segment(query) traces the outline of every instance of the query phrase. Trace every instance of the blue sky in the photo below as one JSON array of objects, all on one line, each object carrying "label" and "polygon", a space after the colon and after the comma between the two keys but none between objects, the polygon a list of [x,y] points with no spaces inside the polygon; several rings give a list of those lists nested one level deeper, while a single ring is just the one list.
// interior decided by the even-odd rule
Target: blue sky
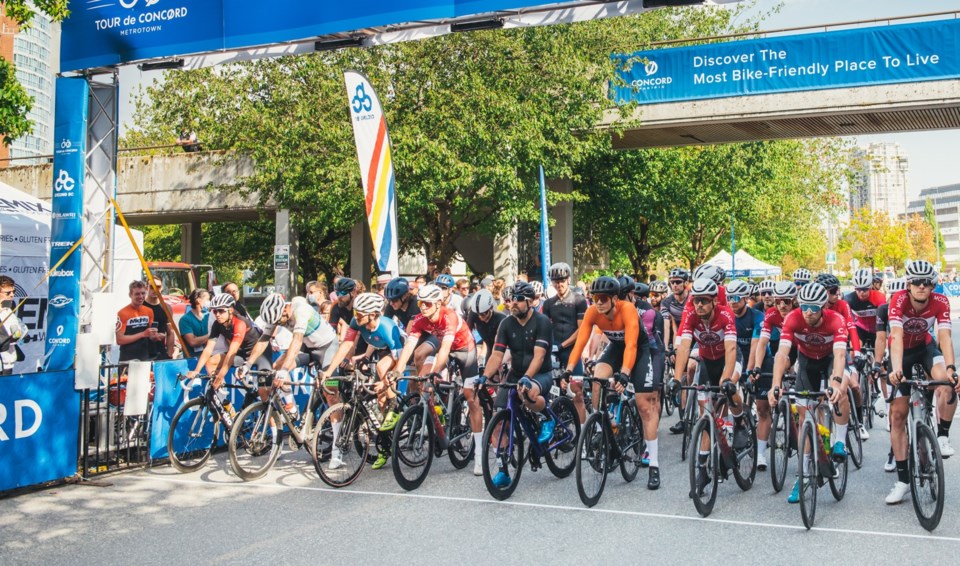
[{"label": "blue sky", "polygon": [[[774,29],[801,26],[817,26],[833,23],[885,18],[955,10],[960,11],[960,0],[786,0],[780,12],[767,18],[762,25],[762,29]],[[921,188],[960,182],[960,170],[954,166],[956,152],[960,145],[960,130],[935,131],[861,136],[856,140],[862,144],[879,141],[897,142],[904,148],[910,161],[909,185],[911,194],[916,195]],[[125,130],[124,125],[132,122],[133,104],[132,94],[138,84],[148,84],[161,75],[159,71],[143,73],[133,66],[121,68],[121,132]],[[764,13],[781,4],[780,0],[759,0],[750,11],[750,16]]]}]

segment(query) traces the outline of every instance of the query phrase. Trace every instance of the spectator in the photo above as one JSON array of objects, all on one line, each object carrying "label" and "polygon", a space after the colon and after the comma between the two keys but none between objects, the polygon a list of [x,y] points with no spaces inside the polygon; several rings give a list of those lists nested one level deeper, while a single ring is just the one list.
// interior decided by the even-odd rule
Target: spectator
[{"label": "spectator", "polygon": [[505,286],[505,282],[503,278],[497,278],[491,283],[492,288],[491,292],[497,305],[499,310],[503,310],[504,300],[503,295],[503,291]]},{"label": "spectator", "polygon": [[517,277],[517,281],[529,282],[528,274],[526,270],[522,270],[518,273]]},{"label": "spectator", "polygon": [[154,277],[155,291],[153,286],[148,287],[145,304],[153,310],[153,326],[157,327],[158,335],[149,342],[149,359],[156,360],[162,360],[171,359],[176,345],[169,319],[161,303],[163,288],[163,280],[159,277]]},{"label": "spectator", "polygon": [[158,333],[157,328],[152,326],[154,310],[144,304],[147,294],[147,285],[146,281],[135,280],[129,286],[129,296],[132,303],[118,311],[118,317],[115,338],[120,350],[119,361],[144,360],[149,360],[149,343],[157,339]]},{"label": "spectator", "polygon": [[16,344],[24,334],[24,327],[20,322],[14,310],[16,306],[14,297],[15,289],[15,281],[7,276],[0,276],[0,375],[12,375],[14,363],[25,359],[23,353]]},{"label": "spectator", "polygon": [[178,325],[181,334],[190,351],[185,352],[185,357],[194,357],[199,355],[205,347],[209,337],[209,316],[208,307],[211,297],[209,292],[205,289],[198,288],[193,291],[188,298],[190,307],[181,318]]},{"label": "spectator", "polygon": [[329,323],[331,311],[333,305],[332,301],[327,300],[321,303],[318,310],[321,316]]},{"label": "spectator", "polygon": [[249,319],[251,318],[242,303],[240,296],[239,286],[235,282],[228,281],[222,285],[222,292],[233,296],[235,301],[234,310],[244,318]]},{"label": "spectator", "polygon": [[480,288],[486,289],[493,293],[493,289],[494,279],[493,277],[489,275],[480,280]]},{"label": "spectator", "polygon": [[416,277],[414,281],[410,285],[410,289],[411,293],[415,296],[420,287],[427,283],[426,277],[421,275]]},{"label": "spectator", "polygon": [[464,278],[462,278],[456,281],[456,289],[459,294],[464,298],[468,296],[470,292],[470,281]]},{"label": "spectator", "polygon": [[177,142],[185,152],[198,152],[202,150],[201,146],[198,140],[196,132],[183,129],[180,132]]},{"label": "spectator", "polygon": [[311,281],[306,284],[306,298],[310,304],[319,310],[319,305],[326,301],[327,291],[326,287],[323,282],[315,281]]},{"label": "spectator", "polygon": [[389,273],[385,273],[377,276],[376,283],[375,292],[383,296],[386,285],[391,281],[392,277]]}]

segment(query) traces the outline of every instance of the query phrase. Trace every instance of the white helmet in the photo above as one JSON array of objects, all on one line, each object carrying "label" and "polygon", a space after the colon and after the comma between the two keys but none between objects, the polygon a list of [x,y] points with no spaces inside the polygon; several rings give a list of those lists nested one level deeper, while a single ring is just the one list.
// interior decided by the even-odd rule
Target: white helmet
[{"label": "white helmet", "polygon": [[725,273],[723,269],[718,266],[711,264],[703,264],[697,268],[694,272],[693,278],[695,279],[707,278],[713,280],[718,285],[722,283],[725,277]]},{"label": "white helmet", "polygon": [[443,293],[439,286],[432,284],[426,284],[419,288],[417,296],[418,301],[436,303],[442,300]]},{"label": "white helmet", "polygon": [[813,282],[805,285],[798,291],[798,302],[802,305],[814,305],[822,307],[828,302],[828,293],[825,287],[819,283]]},{"label": "white helmet", "polygon": [[887,281],[887,284],[886,284],[888,292],[892,295],[892,294],[906,289],[906,278],[895,278]]},{"label": "white helmet", "polygon": [[667,282],[663,280],[656,280],[650,284],[650,292],[664,294],[668,292]]},{"label": "white helmet", "polygon": [[778,299],[794,299],[797,295],[797,287],[792,281],[781,281],[774,284],[773,293],[774,297]]},{"label": "white helmet", "polygon": [[535,280],[530,283],[534,290],[535,296],[538,298],[542,297],[544,293],[544,287],[541,281]]},{"label": "white helmet", "polygon": [[362,314],[382,314],[386,301],[380,294],[367,292],[359,295],[354,299],[353,306],[354,310]]},{"label": "white helmet", "polygon": [[872,270],[868,268],[856,270],[852,279],[852,284],[855,289],[862,289],[871,287],[873,280],[873,275]]},{"label": "white helmet", "polygon": [[762,293],[766,292],[770,292],[772,293],[777,283],[770,279],[766,279],[758,284],[758,292]]},{"label": "white helmet", "polygon": [[232,308],[235,304],[236,301],[232,295],[225,293],[220,293],[214,297],[211,301],[210,305],[210,309],[223,308]]},{"label": "white helmet", "polygon": [[712,296],[714,297],[718,295],[718,286],[712,279],[706,278],[699,278],[694,280],[691,290],[691,296]]},{"label": "white helmet", "polygon": [[752,287],[749,283],[741,280],[733,280],[726,285],[726,292],[728,296],[733,295],[744,297],[750,294]]},{"label": "white helmet", "polygon": [[801,282],[805,284],[810,282],[812,278],[812,273],[808,269],[804,268],[798,268],[793,272],[792,277],[795,283]]},{"label": "white helmet", "polygon": [[907,282],[925,279],[936,280],[937,278],[937,273],[934,266],[929,262],[925,260],[915,260],[906,267],[905,278]]},{"label": "white helmet", "polygon": [[485,313],[495,307],[495,302],[491,292],[486,289],[482,289],[476,293],[469,302],[472,311],[477,314]]},{"label": "white helmet", "polygon": [[263,300],[260,311],[260,316],[267,325],[275,325],[281,320],[286,302],[282,294],[278,293],[272,293]]},{"label": "white helmet", "polygon": [[566,263],[562,262],[558,262],[550,266],[548,272],[548,277],[552,280],[562,280],[570,277],[572,271],[570,266]]}]

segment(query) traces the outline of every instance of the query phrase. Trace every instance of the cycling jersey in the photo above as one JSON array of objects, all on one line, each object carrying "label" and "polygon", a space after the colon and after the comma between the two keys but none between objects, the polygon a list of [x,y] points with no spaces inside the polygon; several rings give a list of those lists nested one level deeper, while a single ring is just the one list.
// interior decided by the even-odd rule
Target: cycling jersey
[{"label": "cycling jersey", "polygon": [[626,301],[617,300],[612,311],[612,318],[599,312],[596,305],[592,305],[587,308],[583,322],[579,328],[575,345],[568,360],[567,369],[572,370],[571,363],[579,359],[589,339],[594,325],[598,328],[612,344],[619,344],[623,346],[622,368],[614,368],[615,372],[624,369],[631,372],[637,360],[638,349],[641,338],[645,347],[647,339],[640,325],[639,314],[634,305]]},{"label": "cycling jersey", "polygon": [[549,318],[553,326],[553,344],[559,346],[577,332],[578,325],[583,319],[588,306],[585,298],[570,289],[562,299],[559,295],[548,299],[543,304],[542,313]]},{"label": "cycling jersey", "polygon": [[938,329],[951,329],[949,300],[943,295],[938,293],[932,293],[924,306],[918,312],[913,306],[908,290],[896,292],[891,299],[889,309],[889,328],[903,328],[903,349],[907,350],[932,341],[931,330]]},{"label": "cycling jersey", "polygon": [[[720,285],[718,288],[718,294],[715,299],[715,304],[718,306],[728,306],[726,298],[726,290],[724,286]],[[687,300],[683,308],[682,317],[694,312],[693,300]],[[681,320],[681,326],[682,324],[682,318]]]},{"label": "cycling jersey", "polygon": [[682,339],[695,340],[698,345],[701,359],[715,361],[724,359],[726,354],[725,349],[725,342],[737,342],[736,318],[729,306],[721,305],[715,305],[711,320],[707,321],[703,320],[693,311],[684,314],[684,318],[679,333]]},{"label": "cycling jersey", "polygon": [[414,300],[409,300],[405,309],[401,303],[401,309],[394,309],[389,303],[384,310],[384,316],[388,318],[395,318],[398,323],[402,328],[406,328],[413,317],[420,314],[419,307]]},{"label": "cycling jersey", "polygon": [[861,347],[859,335],[856,331],[856,327],[851,310],[847,302],[840,298],[836,303],[828,303],[824,306],[824,310],[831,310],[840,314],[843,318],[846,324],[847,332],[853,351],[859,352]]},{"label": "cycling jersey", "polygon": [[737,344],[746,363],[749,359],[751,348],[752,340],[759,339],[764,320],[763,315],[757,311],[751,308],[746,308],[742,316],[735,316],[735,320],[737,337]]},{"label": "cycling jersey", "polygon": [[394,357],[398,357],[405,343],[405,336],[402,330],[393,319],[381,316],[376,329],[370,330],[366,325],[360,326],[354,319],[350,324],[345,336],[345,340],[356,342],[358,334],[363,337],[364,341],[377,350],[389,350]]},{"label": "cycling jersey", "polygon": [[475,343],[471,332],[464,320],[452,308],[445,306],[439,306],[439,315],[435,323],[422,314],[415,316],[408,326],[407,333],[410,338],[418,338],[424,333],[434,336],[442,342],[443,338],[449,335],[455,337],[450,351],[470,351],[475,349]]},{"label": "cycling jersey", "polygon": [[503,313],[495,310],[486,323],[475,313],[471,311],[466,319],[469,328],[476,331],[479,335],[482,341],[486,346],[486,360],[492,353],[497,334],[498,329],[502,321],[508,316]]},{"label": "cycling jersey", "polygon": [[[291,313],[287,321],[283,326],[293,334],[303,333],[303,346],[309,349],[316,349],[323,348],[336,340],[337,336],[333,328],[307,301],[305,297],[294,297],[290,304]],[[272,336],[277,325],[267,325],[264,330],[264,336]]]},{"label": "cycling jersey", "polygon": [[889,334],[890,330],[889,319],[889,304],[886,303],[877,308],[877,316],[876,323],[878,332],[883,331]]},{"label": "cycling jersey", "polygon": [[789,349],[796,340],[798,351],[806,357],[819,360],[832,355],[834,351],[845,351],[847,340],[847,326],[842,316],[833,310],[823,309],[819,325],[814,327],[807,324],[800,309],[795,309],[785,318],[781,332],[780,347]]},{"label": "cycling jersey", "polygon": [[778,351],[781,332],[784,320],[777,307],[770,307],[765,314],[761,331],[760,336],[769,339],[768,346],[773,354]]},{"label": "cycling jersey", "polygon": [[677,327],[680,324],[685,305],[689,302],[689,295],[682,301],[677,300],[674,294],[670,294],[661,301],[660,311],[665,320],[668,316],[674,323]]},{"label": "cycling jersey", "polygon": [[211,328],[210,336],[210,340],[215,340],[222,335],[228,345],[236,344],[239,346],[238,355],[245,358],[248,357],[251,350],[260,337],[260,333],[254,323],[247,318],[241,316],[234,310],[233,316],[228,324],[223,324],[218,321],[214,322]]},{"label": "cycling jersey", "polygon": [[652,350],[659,351],[664,351],[663,330],[663,318],[659,311],[653,308],[651,304],[643,299],[639,299],[636,305],[643,327],[648,337],[648,340]]},{"label": "cycling jersey", "polygon": [[[549,319],[545,315],[534,311],[526,324],[521,324],[519,320],[513,316],[506,317],[499,327],[494,345],[495,351],[504,352],[509,348],[511,355],[511,377],[518,379],[524,375],[532,376],[551,371],[552,364],[549,353],[553,336],[553,329]],[[539,367],[531,367],[534,355],[535,348],[542,348],[546,351],[542,362]]]},{"label": "cycling jersey", "polygon": [[[126,336],[138,334],[148,329],[153,322],[153,311],[148,305],[144,304],[139,307],[128,305],[117,312],[116,331]],[[149,360],[150,339],[144,337],[132,343],[120,346],[119,361],[140,360]]]},{"label": "cycling jersey", "polygon": [[[856,292],[852,292],[845,295],[845,300],[848,304],[854,316],[854,322],[856,327],[869,334],[875,334],[877,330],[877,312],[880,306],[886,303],[885,299],[881,302],[875,302],[876,296],[872,292],[866,301],[861,301]],[[882,298],[882,294],[877,293]]]}]

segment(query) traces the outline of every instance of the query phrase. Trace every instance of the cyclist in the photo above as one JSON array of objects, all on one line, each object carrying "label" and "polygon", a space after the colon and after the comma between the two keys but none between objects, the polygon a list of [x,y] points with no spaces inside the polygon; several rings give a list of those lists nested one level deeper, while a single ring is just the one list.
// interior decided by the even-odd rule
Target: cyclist
[{"label": "cyclist", "polygon": [[[886,299],[883,294],[872,289],[872,273],[870,269],[861,269],[854,273],[852,280],[854,291],[845,295],[845,300],[848,304],[853,315],[856,333],[862,344],[873,345],[877,342],[877,314],[880,306],[886,303]],[[863,408],[858,400],[857,409],[859,422],[863,423]],[[870,436],[861,424],[861,437],[865,439]],[[863,367],[863,372],[872,369]],[[875,357],[875,361],[882,359]]]},{"label": "cyclist", "polygon": [[[443,292],[437,285],[427,284],[418,289],[418,302],[421,312],[408,324],[406,341],[395,366],[398,371],[402,371],[412,356],[420,354],[424,361],[419,370],[419,375],[436,377],[445,370],[449,361],[453,361],[459,369],[463,380],[463,393],[468,404],[470,424],[476,449],[475,454],[482,454],[483,415],[473,386],[479,374],[476,345],[472,334],[466,323],[455,309],[443,304]],[[475,458],[474,475],[482,475],[481,458]],[[436,340],[418,341],[422,335],[429,335]],[[416,384],[410,384],[408,391],[415,392]]]},{"label": "cyclist", "polygon": [[[852,390],[855,403],[859,406],[861,402],[858,366],[862,365],[863,357],[860,351],[861,343],[852,312],[847,302],[841,296],[839,289],[840,282],[836,276],[826,273],[816,275],[815,281],[820,284],[827,290],[829,298],[825,308],[835,311],[842,315],[847,326],[848,341],[850,347],[846,353],[847,371],[845,375],[848,387]],[[857,432],[863,441],[870,437],[865,427],[861,424]]]},{"label": "cyclist", "polygon": [[756,310],[748,306],[748,295],[751,285],[741,280],[734,280],[726,285],[728,304],[736,318],[737,336],[737,345],[748,370],[752,370],[755,366],[754,354],[760,335],[764,315]]},{"label": "cyclist", "polygon": [[[552,343],[557,349],[557,357],[561,368],[567,367],[577,338],[577,334],[588,306],[585,298],[571,289],[570,280],[572,271],[569,265],[559,261],[548,268],[548,275],[554,288],[557,292],[556,296],[547,299],[544,303],[542,312],[551,321],[553,329]],[[585,413],[581,382],[568,385],[575,396],[574,401],[582,424],[585,419]],[[582,362],[578,357],[574,359],[574,375],[583,375],[584,371]]]},{"label": "cyclist", "polygon": [[637,308],[641,323],[648,338],[651,354],[651,368],[655,375],[663,376],[665,368],[666,349],[663,340],[662,332],[663,326],[663,318],[659,311],[647,300],[650,293],[650,285],[637,281],[634,286],[635,304]]},{"label": "cyclist", "polygon": [[405,277],[398,277],[391,280],[386,286],[383,294],[389,303],[384,310],[384,316],[388,318],[394,318],[401,328],[406,328],[410,320],[420,312],[417,306],[414,293],[412,293],[409,283]]},{"label": "cyclist", "polygon": [[[889,318],[889,303],[885,303],[877,308],[877,331],[874,349],[875,357],[874,371],[889,373],[890,365],[888,342],[890,333]],[[902,278],[888,280],[886,287],[891,297],[898,292],[907,289],[906,279]],[[896,466],[892,444],[883,471],[890,472],[896,471]],[[888,383],[886,379],[879,379],[879,383],[884,399],[889,398]],[[890,404],[885,402],[886,414],[888,415],[886,429],[890,432]]]},{"label": "cyclist", "polygon": [[466,321],[470,330],[476,332],[485,346],[485,361],[489,360],[492,355],[498,328],[507,315],[495,309],[496,305],[491,292],[486,289],[482,289],[468,298],[469,312]]},{"label": "cyclist", "polygon": [[882,272],[877,271],[873,273],[872,286],[873,290],[877,291],[882,293],[882,290],[884,282],[884,277]]},{"label": "cyclist", "polygon": [[769,309],[774,307],[774,300],[773,291],[776,284],[773,280],[767,279],[758,284],[758,290],[762,304],[761,306],[764,313]]},{"label": "cyclist", "polygon": [[802,287],[811,281],[812,277],[811,273],[808,269],[804,268],[798,268],[793,272],[792,277],[794,283],[798,288]]},{"label": "cyclist", "polygon": [[[510,316],[504,319],[498,329],[493,353],[478,385],[498,371],[505,352],[509,350],[511,357],[511,367],[508,382],[518,384],[518,393],[525,406],[530,410],[542,415],[541,429],[536,441],[541,444],[551,441],[556,424],[547,411],[548,392],[553,383],[549,353],[553,337],[552,325],[546,316],[534,310],[535,290],[531,284],[523,281],[516,281],[511,290]],[[511,480],[506,469],[501,468],[491,480],[496,487],[508,486]],[[499,389],[496,400],[496,408],[506,408],[509,394],[508,389]]]},{"label": "cyclist", "polygon": [[463,297],[459,292],[455,292],[456,282],[452,275],[444,273],[437,276],[433,283],[442,290],[442,304],[453,309],[459,313]]},{"label": "cyclist", "polygon": [[679,342],[679,336],[677,332],[689,294],[688,283],[691,277],[688,270],[681,268],[675,268],[670,271],[668,282],[672,293],[666,296],[661,302],[661,313],[664,319],[664,339],[667,344],[673,344],[674,348]]},{"label": "cyclist", "polygon": [[[932,291],[937,283],[937,274],[932,264],[923,260],[915,260],[908,265],[906,271],[907,289],[896,293],[891,297],[889,307],[891,383],[899,389],[890,408],[891,442],[895,456],[898,481],[885,500],[887,504],[900,503],[909,491],[909,474],[907,464],[907,436],[905,429],[908,409],[909,387],[900,386],[915,364],[921,364],[924,370],[933,380],[956,379],[952,339],[949,302],[944,295]],[[956,402],[950,404],[951,394],[938,389],[936,404],[939,421],[937,427],[938,442],[943,459],[953,455],[954,451],[949,442],[949,430],[956,408]],[[936,329],[937,341],[933,341],[930,331]]]},{"label": "cyclist", "polygon": [[[659,311],[660,311],[661,302],[668,292],[668,285],[666,281],[660,280],[656,280],[650,283],[650,290],[649,301],[652,306]],[[662,335],[663,328],[659,329]]]},{"label": "cyclist", "polygon": [[[784,374],[790,365],[790,350],[795,340],[798,348],[798,366],[796,389],[802,391],[822,391],[826,385],[834,388],[830,400],[839,409],[840,415],[836,417],[836,435],[831,452],[834,456],[845,457],[846,453],[844,444],[849,418],[847,398],[844,379],[847,341],[847,326],[842,316],[836,312],[825,308],[828,301],[828,291],[821,285],[813,281],[801,287],[797,295],[800,308],[792,311],[785,318],[781,332],[780,345],[775,359],[772,388],[768,395],[769,404],[775,405],[779,399],[779,392]],[[787,501],[793,503],[799,502],[799,476]],[[802,423],[806,410],[805,400],[797,400],[799,418]]]},{"label": "cyclist", "polygon": [[342,277],[335,282],[334,289],[336,297],[336,301],[331,309],[329,320],[329,324],[333,327],[336,332],[338,337],[342,338],[347,329],[352,318],[352,303],[354,298],[358,293],[357,285],[355,280],[346,277]]},{"label": "cyclist", "polygon": [[[594,370],[594,376],[599,379],[614,378],[616,391],[621,394],[627,384],[632,384],[635,390],[635,401],[642,420],[647,451],[645,457],[649,462],[648,489],[655,490],[660,487],[657,428],[659,424],[660,409],[658,397],[662,376],[651,371],[649,342],[634,304],[619,299],[621,289],[617,279],[607,276],[600,276],[592,282],[590,290],[594,303],[587,308],[583,322],[578,330],[575,344],[564,371],[565,381],[571,375],[596,326],[609,339],[609,344],[600,356]],[[594,408],[598,407],[600,400],[600,384],[595,382],[593,393]]]}]

